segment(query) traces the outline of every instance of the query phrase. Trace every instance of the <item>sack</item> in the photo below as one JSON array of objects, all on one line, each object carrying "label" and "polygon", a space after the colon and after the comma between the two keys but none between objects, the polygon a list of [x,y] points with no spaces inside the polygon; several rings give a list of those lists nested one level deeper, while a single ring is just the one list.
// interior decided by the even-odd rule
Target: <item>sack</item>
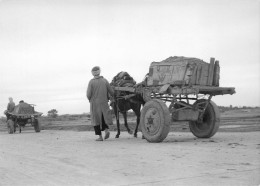
[{"label": "sack", "polygon": [[33,114],[35,113],[34,109],[35,108],[30,105],[26,103],[19,103],[19,105],[15,106],[15,108],[13,112],[15,113],[13,114]]},{"label": "sack", "polygon": [[122,72],[124,71],[120,72],[113,78],[113,79],[111,83],[111,85],[115,86],[126,87],[131,87],[135,85],[136,83],[136,81],[126,72]]}]

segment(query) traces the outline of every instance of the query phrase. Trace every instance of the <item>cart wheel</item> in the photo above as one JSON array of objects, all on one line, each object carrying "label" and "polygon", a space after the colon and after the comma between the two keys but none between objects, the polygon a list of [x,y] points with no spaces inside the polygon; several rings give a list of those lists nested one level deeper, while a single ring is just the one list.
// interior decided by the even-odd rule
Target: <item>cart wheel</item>
[{"label": "cart wheel", "polygon": [[39,123],[38,119],[35,119],[34,124],[35,133],[36,132],[40,132],[41,130],[40,121]]},{"label": "cart wheel", "polygon": [[170,113],[165,103],[164,103],[160,100],[156,99],[153,99],[146,103],[143,108],[141,112],[141,118],[140,120],[142,133],[146,140],[150,142],[162,142],[167,136],[169,132],[169,127],[171,119],[170,118]]},{"label": "cart wheel", "polygon": [[[190,131],[194,134],[193,135],[199,138],[209,138],[213,136],[218,130],[220,122],[220,115],[219,110],[216,104],[212,101],[210,101],[205,111],[203,116],[202,121],[190,121],[189,124]],[[195,102],[194,105],[197,105],[200,109],[200,107],[204,107],[206,103],[206,99],[202,99]]]},{"label": "cart wheel", "polygon": [[14,132],[14,123],[10,118],[7,122],[8,132],[9,134],[13,134]]}]

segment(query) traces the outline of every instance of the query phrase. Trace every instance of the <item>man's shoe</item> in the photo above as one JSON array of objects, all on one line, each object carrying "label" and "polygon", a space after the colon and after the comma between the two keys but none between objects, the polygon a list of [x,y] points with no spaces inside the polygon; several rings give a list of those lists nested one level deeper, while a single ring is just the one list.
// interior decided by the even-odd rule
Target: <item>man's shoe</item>
[{"label": "man's shoe", "polygon": [[99,137],[101,138],[96,139],[96,141],[103,141],[103,138]]},{"label": "man's shoe", "polygon": [[110,132],[108,132],[110,131],[106,132],[104,139],[108,139],[110,136]]}]

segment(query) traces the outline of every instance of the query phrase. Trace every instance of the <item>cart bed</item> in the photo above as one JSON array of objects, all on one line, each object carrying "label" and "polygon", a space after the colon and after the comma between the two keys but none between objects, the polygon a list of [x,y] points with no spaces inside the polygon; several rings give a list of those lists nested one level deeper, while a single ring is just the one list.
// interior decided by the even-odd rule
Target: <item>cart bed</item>
[{"label": "cart bed", "polygon": [[[174,94],[207,94],[215,96],[216,95],[220,95],[229,94],[231,95],[235,93],[235,88],[233,87],[222,87],[204,86],[198,86],[196,85],[188,87],[185,86],[180,88],[181,87],[172,87],[169,85],[163,85],[165,86],[151,87],[147,87],[147,88],[155,90],[156,93],[169,93],[165,91],[170,88],[170,93],[171,93]],[[120,91],[124,91],[134,93],[141,93],[139,89],[138,88],[130,87],[114,87],[115,90]],[[146,88],[145,86],[144,88]]]}]

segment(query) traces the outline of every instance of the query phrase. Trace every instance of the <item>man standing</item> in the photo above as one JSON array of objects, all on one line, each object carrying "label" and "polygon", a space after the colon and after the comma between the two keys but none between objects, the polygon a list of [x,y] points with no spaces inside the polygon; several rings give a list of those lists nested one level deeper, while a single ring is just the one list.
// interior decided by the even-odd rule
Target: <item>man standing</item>
[{"label": "man standing", "polygon": [[9,97],[9,102],[7,106],[7,110],[8,112],[12,112],[13,111],[15,107],[15,103],[13,102],[13,98],[11,97]]},{"label": "man standing", "polygon": [[11,97],[9,97],[9,102],[7,106],[7,110],[5,112],[7,119],[7,121],[10,117],[10,114],[9,113],[14,111],[15,107],[15,103],[13,102],[13,98]]},{"label": "man standing", "polygon": [[110,128],[107,126],[113,124],[112,119],[111,113],[110,112],[108,103],[109,95],[113,96],[114,92],[113,90],[106,79],[101,76],[100,75],[100,67],[96,66],[91,71],[94,78],[90,80],[87,90],[87,97],[90,102],[91,123],[94,125],[95,134],[100,136],[99,137],[96,141],[103,141],[103,139],[101,131],[105,131],[105,139],[109,138],[110,133],[108,129]]}]

